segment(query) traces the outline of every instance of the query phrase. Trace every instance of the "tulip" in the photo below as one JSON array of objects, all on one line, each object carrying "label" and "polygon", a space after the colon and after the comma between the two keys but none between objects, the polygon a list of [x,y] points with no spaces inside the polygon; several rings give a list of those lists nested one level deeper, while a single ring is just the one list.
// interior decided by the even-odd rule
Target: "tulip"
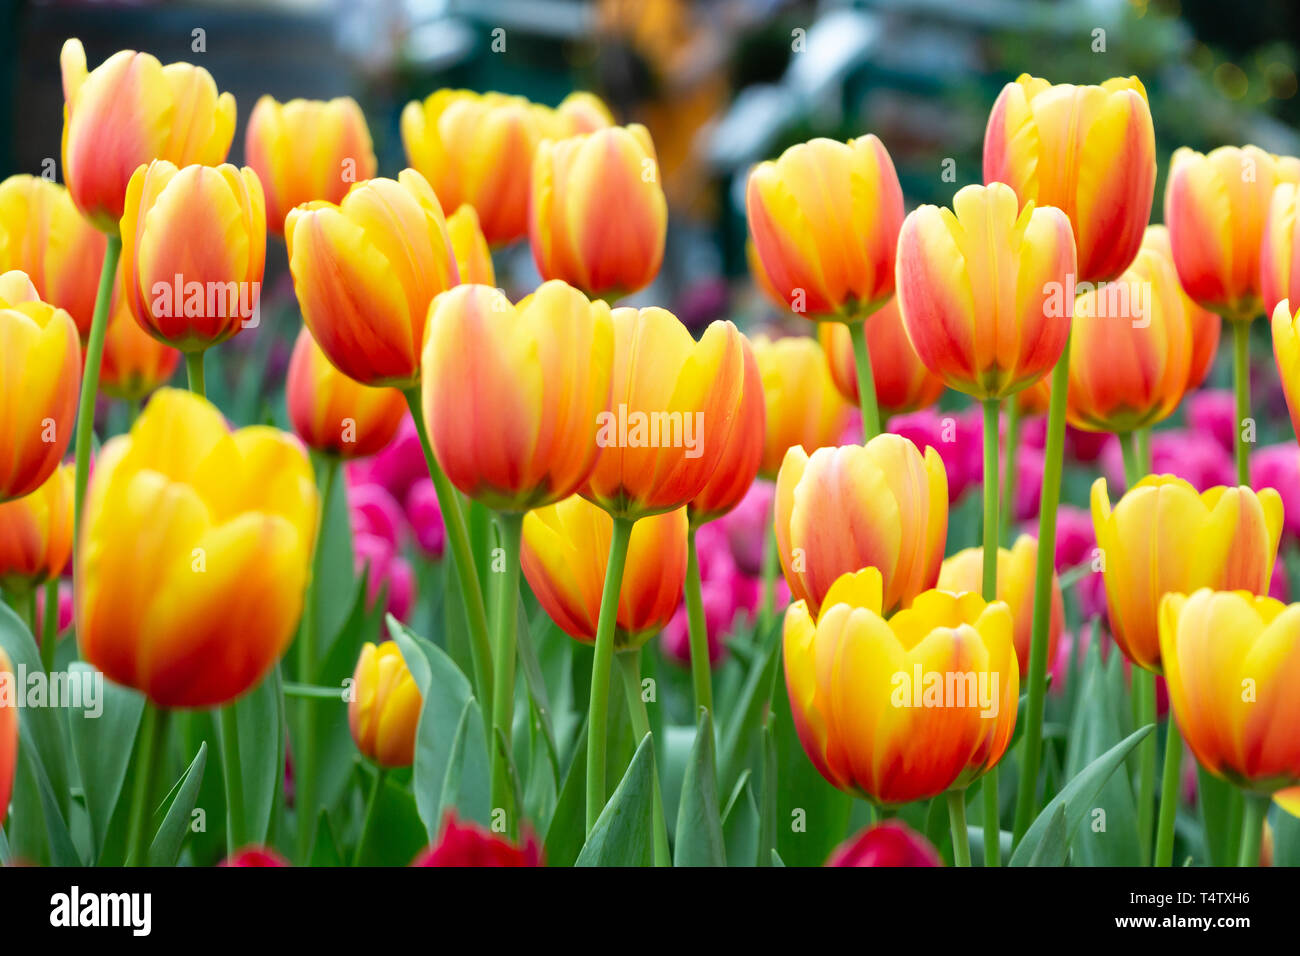
[{"label": "tulip", "polygon": [[353,696],[348,705],[348,720],[354,742],[362,755],[384,768],[408,767],[413,763],[417,728],[422,707],[422,696],[395,641],[385,641],[378,645],[368,642],[363,646],[354,675]]},{"label": "tulip", "polygon": [[837,579],[816,618],[802,599],[786,612],[784,635],[785,673],[797,734],[811,761],[832,785],[887,807],[928,799],[954,788],[959,790],[1000,761],[1015,725],[1018,679],[1010,610],[1002,602],[985,603],[977,594],[928,591],[887,621],[882,615],[882,578],[876,569],[868,568]]},{"label": "tulip", "polygon": [[339,204],[353,183],[374,178],[378,167],[365,117],[356,101],[348,96],[327,101],[294,99],[282,104],[267,94],[260,97],[249,116],[245,140],[246,162],[258,175],[266,192],[267,222],[272,232],[283,234],[286,215],[296,206],[315,200]]},{"label": "tulip", "polygon": [[72,435],[77,403],[81,350],[75,324],[67,312],[39,300],[33,287],[22,272],[12,271],[0,276],[0,354],[5,358],[0,370],[0,502],[22,497],[42,486],[58,467]]},{"label": "tulip", "polygon": [[778,476],[775,505],[775,529],[781,563],[794,600],[805,602],[811,615],[819,615],[828,591],[841,576],[864,567],[877,568],[883,580],[884,611],[888,613],[910,604],[917,595],[935,586],[941,565],[947,531],[948,501],[945,470],[937,451],[928,447],[923,455],[909,440],[886,433],[864,445],[819,449],[810,458],[798,447],[789,449]]},{"label": "tulip", "polygon": [[924,365],[954,388],[981,400],[1002,399],[1036,382],[1052,369],[1068,341],[1073,304],[1074,242],[1068,218],[1057,208],[1026,203],[1021,211],[1012,188],[996,182],[989,186],[966,186],[955,194],[952,213],[934,206],[921,206],[906,217],[899,238],[897,273],[899,306],[908,337]]},{"label": "tulip", "polygon": [[129,182],[138,167],[159,158],[181,166],[195,164],[215,166],[224,162],[235,132],[236,104],[231,93],[219,93],[207,70],[185,63],[162,64],[152,55],[126,50],[118,52],[88,73],[85,52],[79,39],[68,39],[60,56],[65,103],[62,149],[64,177],[76,206],[98,229],[115,236],[124,211]]},{"label": "tulip", "polygon": [[[891,300],[865,323],[867,343],[871,355],[874,386],[881,417],[886,420],[895,415],[910,413],[934,405],[946,387],[944,381],[923,365],[908,339],[895,301]],[[850,332],[843,324],[822,322],[819,329],[819,340],[826,354],[832,379],[845,400],[857,405],[860,397]]]},{"label": "tulip", "polygon": [[60,575],[67,565],[72,552],[74,473],[72,466],[62,465],[36,490],[21,498],[0,504],[0,586],[13,595],[27,594],[34,587]]},{"label": "tulip", "polygon": [[463,824],[458,821],[454,810],[448,810],[437,844],[422,852],[410,865],[421,867],[542,867],[542,852],[537,840],[531,833],[527,834],[521,845],[516,845],[472,822]]},{"label": "tulip", "polygon": [[1192,373],[1193,329],[1178,276],[1166,250],[1161,248],[1161,227],[1152,227],[1157,239],[1143,246],[1130,267],[1116,280],[1084,291],[1075,304],[1066,418],[1075,428],[1124,434],[1146,428],[1168,417],[1178,407]]},{"label": "tulip", "polygon": [[[1034,580],[1037,558],[1037,541],[1029,535],[1021,534],[1010,549],[999,548],[997,558],[997,599],[1008,605],[1013,619],[1013,638],[1020,673],[1027,672],[1029,658],[1034,595]],[[982,555],[980,548],[967,548],[944,560],[939,572],[936,588],[952,592],[978,591],[981,585]],[[1054,572],[1052,579],[1050,628],[1048,646],[1048,660],[1056,660],[1058,640],[1064,627],[1064,607],[1059,579]]]},{"label": "tulip", "polygon": [[551,135],[555,138],[562,138],[591,132],[614,125],[614,119],[607,106],[595,95],[586,91],[575,91],[567,96],[555,109],[552,123]]},{"label": "tulip", "polygon": [[1300,231],[1297,209],[1300,204],[1300,185],[1294,182],[1279,181],[1272,193],[1264,226],[1259,262],[1260,268],[1260,292],[1265,313],[1271,315],[1283,300],[1291,299],[1300,302],[1300,244],[1296,241]]},{"label": "tulip", "polygon": [[427,478],[415,483],[407,494],[404,504],[406,518],[420,552],[427,558],[440,559],[445,549],[446,531],[433,483]]},{"label": "tulip", "polygon": [[753,339],[753,348],[762,380],[766,410],[766,434],[759,476],[774,481],[789,448],[799,446],[809,455],[820,448],[836,445],[849,423],[852,408],[836,387],[824,352],[815,340],[801,336],[789,336],[772,340],[762,334]]},{"label": "tulip", "polygon": [[113,300],[105,333],[99,386],[103,392],[131,404],[137,403],[170,379],[181,359],[181,353],[145,332],[130,313],[122,283],[123,273],[118,271],[118,289]]},{"label": "tulip", "polygon": [[4,650],[0,647],[0,827],[4,824],[6,818],[15,778],[19,740],[18,715],[16,703],[17,695],[16,680],[13,675],[13,665]]},{"label": "tulip", "polygon": [[1125,270],[1137,255],[1153,202],[1156,168],[1154,129],[1145,89],[1137,76],[1112,78],[1099,85],[1055,84],[1024,74],[1004,87],[990,114],[984,142],[983,167],[985,183],[1002,182],[1014,189],[1021,203],[1057,207],[1069,218],[1077,246],[1079,280],[1091,282],[1113,279]]},{"label": "tulip", "polygon": [[751,342],[741,335],[744,369],[739,406],[731,428],[724,440],[723,451],[713,474],[704,487],[688,504],[688,513],[692,526],[699,526],[725,516],[744,499],[755,479],[765,450],[766,420],[765,396],[760,369]]},{"label": "tulip", "polygon": [[333,368],[305,326],[299,333],[290,361],[286,383],[286,399],[290,421],[295,432],[310,448],[347,459],[372,455],[389,444],[406,414],[405,399],[399,391],[389,388],[372,388],[360,384]]},{"label": "tulip", "polygon": [[414,573],[410,565],[388,540],[372,534],[353,532],[354,572],[359,579],[365,573],[367,585],[366,609],[374,611],[382,591],[385,597],[383,611],[400,621],[408,620],[414,600],[415,592]]},{"label": "tulip", "polygon": [[112,438],[101,450],[87,498],[76,556],[77,637],[82,657],[115,681],[140,691],[161,707],[216,707],[244,694],[266,675],[292,640],[302,606],[318,519],[318,500],[308,459],[297,442],[271,428],[256,426],[231,433],[216,408],[192,393],[164,389],[157,392],[128,434]]},{"label": "tulip", "polygon": [[1300,440],[1300,332],[1297,328],[1297,320],[1300,316],[1292,314],[1289,300],[1283,299],[1272,314],[1272,326],[1274,353],[1280,379],[1293,426],[1293,430]]},{"label": "tulip", "polygon": [[217,867],[258,868],[287,867],[291,865],[286,859],[274,850],[264,847],[245,847],[222,861]]},{"label": "tulip", "polygon": [[942,865],[939,855],[925,837],[917,833],[900,820],[888,820],[864,829],[857,835],[838,846],[825,863],[826,867],[934,867]]},{"label": "tulip", "polygon": [[[1185,392],[1189,392],[1200,386],[1208,374],[1217,352],[1221,332],[1222,320],[1219,315],[1200,306],[1185,292],[1180,280],[1177,284],[1177,298],[1181,303],[1191,331],[1191,360]],[[1173,256],[1168,227],[1163,225],[1150,225],[1143,238],[1143,248],[1156,252],[1162,260],[1173,263]]]},{"label": "tulip", "polygon": [[83,343],[89,335],[97,290],[97,283],[107,243],[105,236],[84,219],[64,187],[44,178],[27,175],[14,175],[0,183],[0,250],[0,262],[4,268],[21,270],[30,278],[40,299],[64,309],[74,320]]},{"label": "tulip", "polygon": [[556,141],[544,141],[538,148],[532,165],[529,201],[528,230],[534,261],[544,279],[562,279],[591,295],[613,301],[643,288],[655,279],[662,262],[667,226],[667,208],[654,147],[646,127],[635,124],[627,127],[612,127]]},{"label": "tulip", "polygon": [[345,472],[347,501],[350,525],[354,535],[366,535],[381,538],[392,550],[400,550],[404,540],[404,515],[400,504],[383,486],[369,481],[359,482]]},{"label": "tulip", "polygon": [[338,205],[318,201],[291,211],[284,226],[291,270],[304,321],[329,361],[344,374],[364,385],[409,388],[420,382],[420,352],[431,302],[437,294],[458,284],[456,263],[440,201],[422,175],[407,169],[396,180],[376,179],[355,185]]},{"label": "tulip", "polygon": [[[589,643],[596,641],[601,608],[602,584],[605,580],[614,522],[606,512],[576,495],[558,503],[529,512],[523,522],[522,561],[523,573],[542,607],[560,629],[578,641]],[[684,507],[637,521],[633,528],[618,596],[613,645],[620,651],[638,649],[669,622],[680,601],[686,572],[688,519]]]},{"label": "tulip", "polygon": [[447,228],[458,270],[459,282],[494,286],[496,281],[490,247],[482,231],[477,213],[471,205],[461,205],[446,220]]}]

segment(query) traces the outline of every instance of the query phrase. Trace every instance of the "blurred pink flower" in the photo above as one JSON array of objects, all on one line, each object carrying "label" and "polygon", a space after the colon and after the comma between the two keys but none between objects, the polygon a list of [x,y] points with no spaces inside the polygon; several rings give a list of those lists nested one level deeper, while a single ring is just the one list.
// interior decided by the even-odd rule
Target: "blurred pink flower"
[{"label": "blurred pink flower", "polygon": [[384,486],[373,482],[348,487],[348,500],[351,526],[354,534],[368,534],[383,538],[394,549],[400,549],[404,534],[405,517],[399,504]]},{"label": "blurred pink flower", "polygon": [[909,439],[924,453],[925,447],[933,447],[943,460],[947,476],[950,503],[958,501],[968,488],[979,483],[982,476],[982,424],[981,409],[976,405],[962,412],[953,413],[927,409],[892,418],[889,423],[890,431]]},{"label": "blurred pink flower", "polygon": [[1285,604],[1290,603],[1290,587],[1285,567],[1285,563],[1280,556],[1274,565],[1270,583],[1269,596]]},{"label": "blurred pink flower", "polygon": [[[1058,507],[1054,562],[1057,573],[1062,574],[1081,565],[1091,565],[1096,547],[1095,532],[1090,511],[1063,503]],[[1065,599],[1077,601],[1082,621],[1086,621],[1096,616],[1105,621],[1106,607],[1103,574],[1091,569],[1066,590]],[[1026,534],[1037,535],[1037,523],[1026,523],[1022,529]]]},{"label": "blurred pink flower", "polygon": [[412,607],[415,589],[414,575],[409,564],[386,539],[377,535],[362,532],[354,536],[354,563],[358,577],[368,567],[367,588],[368,605],[373,607],[382,588],[387,588],[386,610],[400,620],[406,620]]},{"label": "blurred pink flower", "polygon": [[[1218,485],[1234,486],[1236,482],[1232,457],[1221,445],[1217,439],[1204,432],[1177,429],[1153,432],[1151,438],[1152,474],[1172,474],[1187,480],[1200,492]],[[1102,460],[1104,472],[1113,486],[1125,488],[1124,473],[1121,447],[1117,442],[1106,447]]]},{"label": "blurred pink flower", "polygon": [[1037,518],[1041,499],[1044,467],[1043,450],[1022,445],[1017,452],[1016,462],[1017,472],[1016,476],[1014,521],[1029,521]]},{"label": "blurred pink flower", "polygon": [[1105,454],[1110,447],[1114,446],[1118,454],[1118,444],[1115,436],[1107,432],[1091,432],[1066,425],[1064,450],[1067,457],[1077,462],[1085,464],[1095,462]]},{"label": "blurred pink flower", "polygon": [[404,501],[412,485],[420,478],[428,479],[429,475],[418,433],[412,419],[409,415],[404,418],[392,442],[363,465],[371,480],[383,485],[396,500]]},{"label": "blurred pink flower", "polygon": [[1183,399],[1187,423],[1192,431],[1213,438],[1225,452],[1232,454],[1235,442],[1235,398],[1230,390],[1200,389]]},{"label": "blurred pink flower", "polygon": [[1282,498],[1283,508],[1284,533],[1292,536],[1300,534],[1300,449],[1295,442],[1284,442],[1278,444],[1261,447],[1251,455],[1251,474],[1253,487],[1258,490],[1268,487],[1276,489]]},{"label": "blurred pink flower", "polygon": [[775,487],[773,483],[760,479],[756,479],[740,503],[729,513],[711,524],[718,525],[724,530],[735,563],[742,573],[753,576],[761,575],[764,544],[772,518],[772,509]]},{"label": "blurred pink flower", "polygon": [[913,830],[900,820],[887,820],[864,829],[835,849],[825,863],[826,867],[935,867],[943,865],[937,852],[927,839]]},{"label": "blurred pink flower", "polygon": [[[66,578],[60,578],[58,586],[58,614],[57,633],[59,637],[65,634],[72,623],[74,610],[73,603],[73,587],[71,581]],[[41,586],[35,590],[37,632],[34,636],[39,644],[43,627],[45,608],[45,587]]]},{"label": "blurred pink flower", "polygon": [[442,557],[445,544],[445,528],[432,480],[428,477],[419,479],[412,484],[405,498],[405,514],[417,546],[426,557],[437,559]]}]

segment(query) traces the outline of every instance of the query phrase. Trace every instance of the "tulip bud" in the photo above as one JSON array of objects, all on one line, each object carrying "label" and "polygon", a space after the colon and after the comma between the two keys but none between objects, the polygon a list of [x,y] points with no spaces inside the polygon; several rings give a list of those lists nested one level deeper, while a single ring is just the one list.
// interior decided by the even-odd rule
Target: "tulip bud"
[{"label": "tulip bud", "polygon": [[741,335],[744,357],[744,374],[740,404],[731,429],[726,438],[724,451],[711,478],[705,486],[690,502],[687,513],[693,526],[698,526],[722,517],[736,507],[746,495],[754,481],[763,456],[766,427],[764,394],[761,375],[753,350],[748,340]]},{"label": "tulip bud", "polygon": [[63,572],[72,554],[73,528],[74,469],[72,465],[61,465],[42,486],[24,497],[0,504],[0,587],[11,593],[24,593]]},{"label": "tulip bud", "polygon": [[1272,328],[1275,359],[1294,431],[1300,440],[1300,333],[1295,322],[1299,316],[1291,314],[1290,300],[1285,299],[1278,303],[1272,317]]},{"label": "tulip bud", "polygon": [[614,119],[607,106],[595,95],[586,91],[575,91],[567,96],[555,110],[552,126],[551,137],[560,139],[591,132],[614,125]]},{"label": "tulip bud", "polygon": [[[865,330],[877,402],[883,418],[912,412],[934,405],[944,390],[945,382],[922,364],[906,333],[895,300],[891,299],[866,321]],[[819,340],[826,354],[832,379],[842,396],[855,406],[860,403],[854,353],[849,330],[844,324],[824,322],[819,326]]]},{"label": "tulip bud", "polygon": [[462,824],[458,821],[454,810],[448,810],[437,844],[422,852],[410,865],[419,867],[542,867],[542,851],[532,832],[525,832],[522,845],[516,845],[472,822]]},{"label": "tulip bud", "polygon": [[389,640],[377,645],[368,642],[363,646],[354,675],[354,696],[348,707],[348,718],[353,740],[363,756],[386,768],[408,767],[413,763],[417,728],[422,707],[422,696],[396,642]]},{"label": "tulip bud", "polygon": [[5,823],[16,772],[17,754],[19,744],[16,679],[13,674],[13,665],[4,650],[0,647],[0,827]]},{"label": "tulip bud", "polygon": [[472,206],[462,204],[446,220],[447,228],[458,270],[459,281],[464,284],[495,285],[495,272],[489,245],[482,232],[477,214]]},{"label": "tulip bud", "polygon": [[899,820],[887,820],[881,823],[868,827],[836,848],[826,862],[826,867],[936,867],[942,865],[939,855],[929,841]]},{"label": "tulip bud", "polygon": [[181,354],[144,331],[131,313],[125,297],[124,274],[119,266],[115,289],[105,333],[100,374],[100,389],[106,394],[128,402],[138,402],[170,379],[181,359]]},{"label": "tulip bud", "polygon": [[263,847],[246,847],[236,852],[217,865],[221,867],[258,868],[269,867],[286,867],[291,865],[288,861],[274,850]]},{"label": "tulip bud", "polygon": [[799,446],[809,455],[823,447],[836,445],[849,424],[853,409],[836,387],[824,352],[815,340],[801,336],[789,336],[772,340],[760,334],[752,342],[762,381],[766,411],[766,429],[763,455],[759,475],[773,481],[789,448]]}]

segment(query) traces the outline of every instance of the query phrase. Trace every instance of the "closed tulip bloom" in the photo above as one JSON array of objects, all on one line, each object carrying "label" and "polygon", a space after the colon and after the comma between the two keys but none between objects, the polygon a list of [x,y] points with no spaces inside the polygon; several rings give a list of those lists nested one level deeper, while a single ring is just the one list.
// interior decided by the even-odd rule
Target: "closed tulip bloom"
[{"label": "closed tulip bloom", "polygon": [[488,242],[482,232],[477,214],[472,206],[462,205],[446,218],[447,228],[458,270],[460,283],[492,286],[496,284],[494,267]]},{"label": "closed tulip bloom", "polygon": [[[895,301],[891,300],[866,322],[865,328],[877,401],[883,417],[913,412],[934,405],[945,388],[945,382],[922,364],[907,336]],[[825,322],[819,326],[819,340],[826,354],[832,379],[844,398],[855,405],[860,401],[855,362],[849,329],[841,324]]]},{"label": "closed tulip bloom", "polygon": [[117,287],[106,328],[100,375],[100,390],[106,394],[128,402],[138,402],[170,379],[181,359],[181,353],[145,332],[133,317],[127,304],[121,280],[124,276],[119,268]]},{"label": "closed tulip bloom", "polygon": [[60,463],[73,433],[81,370],[81,348],[75,324],[67,312],[39,300],[31,283],[22,272],[13,271],[0,275],[0,365],[0,502],[25,496],[45,483]]},{"label": "closed tulip bloom", "polygon": [[18,499],[0,504],[0,586],[12,593],[23,593],[33,587],[62,574],[72,554],[74,478],[72,465],[64,465],[57,468],[46,482],[30,494]]},{"label": "closed tulip bloom", "polygon": [[64,44],[60,59],[65,103],[62,148],[64,178],[77,208],[100,230],[115,235],[124,212],[129,182],[139,166],[160,158],[180,166],[195,164],[215,166],[224,162],[234,136],[237,106],[231,93],[219,93],[210,74],[203,68],[180,62],[163,66],[153,55],[121,50],[88,73],[84,47],[75,37]]},{"label": "closed tulip bloom", "polygon": [[327,101],[294,99],[282,104],[269,95],[261,96],[250,113],[245,138],[246,163],[258,174],[266,193],[267,223],[273,233],[282,234],[287,213],[296,206],[315,200],[339,203],[353,183],[373,178],[377,171],[377,162],[365,117],[356,101],[348,96]]},{"label": "closed tulip bloom", "polygon": [[[1015,649],[1020,672],[1027,673],[1031,640],[1037,549],[1037,540],[1028,534],[1020,534],[1010,549],[998,548],[996,599],[1008,605],[1012,616]],[[982,586],[982,548],[975,547],[965,549],[945,559],[940,569],[936,588],[956,593],[969,591],[978,593]],[[1051,586],[1051,610],[1049,623],[1047,661],[1055,660],[1058,642],[1064,627],[1063,597],[1058,576],[1053,571]]]},{"label": "closed tulip bloom", "polygon": [[775,533],[782,567],[794,601],[805,601],[811,614],[818,614],[829,588],[843,575],[865,567],[877,568],[883,579],[884,612],[891,613],[935,585],[943,558],[948,520],[948,494],[945,470],[937,451],[928,447],[923,455],[908,439],[885,433],[865,445],[818,449],[810,458],[799,446],[789,449],[777,479],[775,506]]},{"label": "closed tulip bloom", "polygon": [[882,614],[882,582],[878,570],[871,567],[840,577],[828,592],[821,613],[815,616],[802,600],[787,610],[784,627],[785,674],[796,730],[809,759],[832,785],[889,807],[928,798],[968,784],[1001,759],[1014,729],[1019,676],[1013,642],[1011,613],[1001,601],[987,604],[976,593],[923,592],[910,607],[887,619]]},{"label": "closed tulip bloom", "polygon": [[1267,793],[1300,784],[1300,670],[1300,605],[1290,605],[1245,591],[1215,591],[1205,588],[1190,595],[1168,594],[1160,606],[1160,642],[1171,706],[1179,728],[1199,763],[1212,773],[1250,791]]},{"label": "closed tulip bloom", "polygon": [[419,382],[421,351],[430,304],[437,294],[458,284],[458,271],[441,205],[423,175],[406,169],[395,180],[375,179],[355,185],[339,205],[316,201],[290,211],[285,230],[291,272],[305,323],[331,363],[349,377],[365,385],[407,388]]},{"label": "closed tulip bloom", "polygon": [[[607,512],[576,495],[561,502],[529,512],[523,522],[521,561],[523,573],[539,602],[559,628],[583,643],[595,642],[613,523]],[[669,623],[680,601],[686,573],[688,520],[684,507],[640,520],[633,527],[619,598],[614,641],[615,650],[631,650],[641,646]]]},{"label": "closed tulip bloom", "polygon": [[18,734],[17,689],[12,664],[4,650],[0,647],[0,827],[5,822],[12,792],[16,769],[19,740]]},{"label": "closed tulip bloom", "polygon": [[605,103],[598,96],[586,91],[576,91],[571,93],[556,107],[551,125],[551,137],[559,139],[591,132],[614,125],[614,119]]},{"label": "closed tulip bloom", "polygon": [[378,645],[368,642],[363,646],[354,674],[353,696],[348,706],[348,720],[354,742],[362,755],[384,768],[408,767],[413,763],[417,729],[422,707],[422,696],[396,642],[389,640]]},{"label": "closed tulip bloom", "polygon": [[651,138],[645,127],[637,125],[614,127],[556,141],[544,141],[538,149],[532,167],[529,206],[529,236],[535,264],[543,278],[564,280],[593,296],[612,301],[643,288],[655,279],[662,262],[667,226],[667,206]]},{"label": "closed tulip bloom", "polygon": [[609,407],[616,339],[609,309],[603,302],[591,303],[581,292],[559,281],[547,282],[515,307],[500,291],[484,285],[463,285],[439,296],[431,306],[423,368],[423,410],[434,452],[447,477],[465,494],[499,511],[522,512],[570,497],[589,479],[601,450],[597,443],[600,420]]},{"label": "closed tulip bloom", "polygon": [[731,511],[745,498],[755,480],[764,452],[766,417],[764,393],[761,376],[753,349],[748,340],[742,336],[744,356],[744,374],[739,408],[725,442],[725,449],[708,483],[689,503],[688,512],[692,525],[697,526],[719,518]]},{"label": "closed tulip bloom", "polygon": [[596,442],[600,449],[594,470],[581,494],[614,515],[632,518],[673,510],[690,502],[707,485],[727,448],[726,438],[740,409],[745,369],[744,337],[730,321],[713,321],[697,343],[674,315],[660,308],[613,309],[614,351],[609,410],[599,415]]},{"label": "closed tulip bloom", "polygon": [[1199,494],[1189,482],[1171,475],[1151,475],[1142,479],[1111,509],[1105,478],[1099,478],[1092,486],[1092,512],[1097,545],[1105,559],[1103,573],[1110,626],[1116,641],[1132,662],[1157,673],[1162,668],[1158,613],[1160,599],[1169,592],[1189,593],[1203,587],[1225,590],[1243,589],[1260,594],[1268,592],[1282,527],[1283,511],[1280,495],[1269,487],[1257,493],[1247,487],[1234,488],[1217,486]]},{"label": "closed tulip bloom", "polygon": [[[1221,333],[1222,319],[1219,315],[1200,306],[1185,292],[1180,280],[1177,285],[1178,298],[1181,303],[1190,328],[1191,346],[1191,359],[1185,393],[1191,392],[1203,383],[1217,354]],[[1157,253],[1161,259],[1172,264],[1173,258],[1168,227],[1161,224],[1149,225],[1143,240],[1143,249]]]},{"label": "closed tulip bloom", "polygon": [[1300,238],[1300,218],[1296,215],[1300,203],[1300,186],[1293,182],[1280,182],[1274,190],[1269,203],[1260,253],[1260,288],[1265,313],[1271,315],[1282,300],[1290,299],[1300,302]]},{"label": "closed tulip bloom", "polygon": [[127,304],[140,326],[159,340],[187,352],[200,351],[228,339],[245,326],[256,326],[265,259],[266,225],[263,192],[256,172],[226,164],[216,167],[192,165],[180,169],[165,160],[138,169],[130,181],[122,223],[122,264]]},{"label": "closed tulip bloom", "polygon": [[1181,401],[1190,378],[1193,353],[1193,330],[1173,261],[1158,245],[1144,245],[1130,267],[1117,279],[1085,290],[1075,303],[1066,414],[1070,425],[1086,430],[1125,433],[1151,426],[1169,417]]},{"label": "closed tulip bloom", "polygon": [[826,867],[935,867],[943,865],[940,857],[928,840],[899,820],[888,820],[868,827],[836,848],[825,863]]},{"label": "closed tulip bloom", "polygon": [[1137,254],[1151,210],[1156,176],[1155,136],[1145,88],[1136,76],[1112,78],[1099,85],[1050,84],[1047,80],[1023,74],[1003,88],[991,112],[984,141],[983,168],[985,183],[1002,182],[1014,189],[1021,202],[1059,208],[1070,220],[1076,242],[1079,280],[1091,282],[1112,279],[1125,270]]},{"label": "closed tulip bloom", "polygon": [[107,242],[106,237],[84,218],[63,186],[37,176],[14,175],[0,183],[0,263],[6,269],[17,269],[27,274],[41,299],[66,310],[76,324],[83,341],[89,334],[100,273]]},{"label": "closed tulip bloom", "polygon": [[308,329],[304,327],[298,335],[288,367],[285,391],[290,422],[297,435],[311,448],[346,459],[372,456],[390,443],[407,412],[404,396],[396,389],[365,387],[338,371],[318,348]]},{"label": "closed tulip bloom", "polygon": [[[1300,181],[1300,161],[1279,158],[1252,145],[1240,148],[1224,146],[1205,154],[1183,147],[1173,153],[1166,188],[1164,217],[1169,229],[1173,258],[1184,290],[1200,305],[1228,319],[1249,321],[1262,311],[1261,276],[1261,247],[1274,190],[1279,183]],[[1271,247],[1265,259],[1271,272],[1276,262]]]},{"label": "closed tulip bloom", "polygon": [[102,447],[88,490],[76,554],[76,633],[82,657],[116,682],[139,690],[160,706],[204,708],[225,704],[260,683],[291,642],[299,620],[317,528],[319,503],[311,467],[301,444],[271,427],[255,426],[231,432],[216,407],[192,393],[165,388],[156,393],[128,434],[115,437]]},{"label": "closed tulip bloom", "polygon": [[762,381],[766,408],[766,430],[763,455],[759,471],[762,477],[774,481],[789,448],[798,446],[810,455],[820,448],[838,444],[852,418],[853,407],[845,399],[836,386],[825,354],[816,340],[802,336],[790,336],[772,339],[760,334],[752,342]]},{"label": "closed tulip bloom", "polygon": [[1294,431],[1300,440],[1300,331],[1297,327],[1297,315],[1292,314],[1289,300],[1284,299],[1275,309],[1272,318],[1272,328],[1275,359]]},{"label": "closed tulip bloom", "polygon": [[897,273],[899,306],[908,336],[923,364],[954,388],[981,400],[1004,398],[1036,382],[1054,367],[1069,337],[1074,296],[1075,246],[1069,221],[1059,209],[1026,202],[1021,210],[1015,192],[997,181],[989,186],[966,186],[955,194],[952,211],[929,205],[914,210],[905,220],[899,239]]},{"label": "closed tulip bloom", "polygon": [[759,264],[771,289],[794,311],[810,318],[854,321],[872,313],[894,294],[895,253],[904,211],[901,188],[890,156],[877,136],[869,135],[843,143],[821,138],[790,147],[777,160],[760,163],[749,175],[746,192],[746,214]]}]

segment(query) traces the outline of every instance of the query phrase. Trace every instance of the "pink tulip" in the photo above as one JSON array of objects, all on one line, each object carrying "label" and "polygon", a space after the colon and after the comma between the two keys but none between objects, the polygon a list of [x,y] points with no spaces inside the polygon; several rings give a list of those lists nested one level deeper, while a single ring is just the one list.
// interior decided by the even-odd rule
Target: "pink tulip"
[{"label": "pink tulip", "polygon": [[1293,536],[1300,534],[1300,449],[1293,440],[1281,443],[1262,447],[1251,454],[1251,473],[1253,486],[1257,491],[1269,487],[1276,489],[1283,499],[1284,533]]},{"label": "pink tulip", "polygon": [[400,548],[404,534],[405,517],[398,503],[383,485],[375,483],[368,483],[348,488],[351,525],[354,534],[370,534],[384,539],[394,549]]},{"label": "pink tulip", "polygon": [[826,867],[934,867],[943,865],[936,851],[926,839],[899,820],[888,820],[864,829],[835,849],[826,862]]},{"label": "pink tulip", "polygon": [[731,553],[736,565],[743,574],[757,577],[761,574],[764,545],[772,519],[772,506],[774,495],[774,483],[757,478],[736,508],[713,524],[720,525],[726,534]]},{"label": "pink tulip", "polygon": [[442,557],[445,544],[445,528],[432,480],[426,477],[415,480],[405,497],[405,514],[417,546],[427,558],[437,559]]},{"label": "pink tulip", "polygon": [[354,536],[355,569],[358,575],[368,568],[367,587],[368,604],[372,607],[378,598],[381,588],[387,588],[386,610],[400,620],[406,620],[413,604],[415,587],[413,572],[408,562],[392,546],[385,538],[373,534],[361,533]]},{"label": "pink tulip", "polygon": [[1194,432],[1214,438],[1226,452],[1232,453],[1235,446],[1235,401],[1233,393],[1228,390],[1200,389],[1187,396],[1184,401],[1188,426]]}]

